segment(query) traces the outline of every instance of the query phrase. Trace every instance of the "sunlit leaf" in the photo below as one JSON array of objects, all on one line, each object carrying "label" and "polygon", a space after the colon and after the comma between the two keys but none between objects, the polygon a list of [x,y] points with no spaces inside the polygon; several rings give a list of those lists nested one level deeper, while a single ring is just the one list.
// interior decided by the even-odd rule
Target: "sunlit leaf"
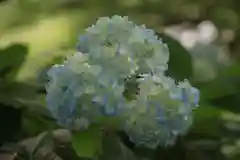
[{"label": "sunlit leaf", "polygon": [[96,156],[97,154],[101,152],[102,142],[102,135],[98,127],[93,126],[88,129],[88,130],[76,132],[73,132],[72,139],[72,146],[75,151],[79,157],[92,158]]}]

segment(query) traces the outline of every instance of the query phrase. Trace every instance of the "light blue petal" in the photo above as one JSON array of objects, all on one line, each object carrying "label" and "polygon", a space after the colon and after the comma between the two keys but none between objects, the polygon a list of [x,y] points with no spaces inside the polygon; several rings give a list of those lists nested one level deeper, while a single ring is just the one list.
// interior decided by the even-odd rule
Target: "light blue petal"
[{"label": "light blue petal", "polygon": [[193,87],[191,88],[191,92],[194,96],[194,105],[197,106],[198,106],[198,104],[200,100],[200,93],[198,89]]},{"label": "light blue petal", "polygon": [[79,39],[79,43],[77,45],[77,50],[82,53],[88,53],[90,50],[89,41],[90,43],[90,37],[89,36],[85,34],[85,35],[80,36]]}]

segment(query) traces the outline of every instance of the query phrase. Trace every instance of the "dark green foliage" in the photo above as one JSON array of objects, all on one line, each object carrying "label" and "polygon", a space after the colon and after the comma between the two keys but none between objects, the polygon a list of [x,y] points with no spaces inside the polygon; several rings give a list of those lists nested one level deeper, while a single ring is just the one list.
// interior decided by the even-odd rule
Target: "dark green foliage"
[{"label": "dark green foliage", "polygon": [[166,35],[161,33],[157,33],[158,37],[161,38],[162,38],[163,42],[168,45],[169,50],[170,54],[170,59],[168,65],[168,70],[166,74],[171,77],[179,81],[183,81],[182,80],[191,78],[193,70],[192,61],[191,55],[188,52],[179,42],[170,37]]},{"label": "dark green foliage", "polygon": [[42,85],[31,81],[33,80],[26,80],[26,82],[20,82],[16,81],[16,76],[19,70],[24,62],[26,57],[28,54],[28,46],[21,44],[16,44],[0,49],[0,113],[0,124],[1,128],[0,137],[0,145],[18,140],[26,136],[34,136],[45,130],[50,130],[57,127],[56,123],[51,117],[47,109],[42,106],[37,104],[33,106],[32,100],[37,100],[42,94],[40,91],[44,89]]},{"label": "dark green foliage", "polygon": [[8,142],[12,142],[18,139],[19,135],[19,133],[21,130],[21,125],[22,109],[13,108],[13,107],[5,105],[5,104],[0,103],[0,124],[1,128],[0,133],[0,146],[4,143]]},{"label": "dark green foliage", "polygon": [[131,160],[137,160],[133,152],[123,144],[117,136],[111,133],[108,133],[104,135],[103,142],[103,147],[102,154],[99,155],[99,160],[111,160],[115,159],[116,160],[126,160],[124,159]]},{"label": "dark green foliage", "polygon": [[3,78],[14,78],[18,71],[21,67],[21,66],[25,60],[26,57],[28,53],[28,49],[26,46],[26,45],[19,44],[15,44],[3,49],[0,49],[0,77]]}]

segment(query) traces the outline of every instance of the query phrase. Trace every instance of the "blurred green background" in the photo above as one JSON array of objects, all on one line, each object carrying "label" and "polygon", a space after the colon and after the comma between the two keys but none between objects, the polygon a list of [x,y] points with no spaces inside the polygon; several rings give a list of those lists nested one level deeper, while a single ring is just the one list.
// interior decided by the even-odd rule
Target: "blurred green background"
[{"label": "blurred green background", "polygon": [[63,56],[74,53],[78,37],[86,27],[94,23],[98,17],[117,15],[127,16],[138,24],[143,24],[159,33],[169,46],[171,54],[169,75],[179,80],[186,78],[190,79],[191,83],[200,89],[201,93],[200,107],[195,112],[194,123],[186,136],[179,138],[179,142],[171,149],[163,149],[159,148],[155,155],[155,159],[192,160],[240,160],[240,32],[240,0],[234,0],[47,0],[0,0],[0,144],[2,148],[0,152],[0,160],[2,154],[11,154],[19,152],[8,146],[27,138],[35,136],[44,131],[59,128],[49,114],[45,106],[45,95],[44,86],[46,69],[53,64],[61,61]]}]

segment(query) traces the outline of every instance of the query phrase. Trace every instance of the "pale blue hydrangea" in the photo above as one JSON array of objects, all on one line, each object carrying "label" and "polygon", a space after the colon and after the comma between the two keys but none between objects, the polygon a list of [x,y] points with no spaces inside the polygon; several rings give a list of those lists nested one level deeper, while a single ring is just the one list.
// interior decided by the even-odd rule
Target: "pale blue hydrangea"
[{"label": "pale blue hydrangea", "polygon": [[[53,66],[48,73],[50,80],[46,87],[47,89],[47,105],[53,116],[58,120],[59,124],[70,129],[78,130],[85,129],[92,123],[103,123],[102,126],[105,126],[104,121],[99,120],[104,117],[115,117],[119,120],[117,129],[121,129],[127,133],[132,141],[138,145],[142,145],[153,148],[159,145],[170,145],[174,143],[178,135],[185,134],[192,122],[192,110],[198,106],[199,96],[199,91],[195,88],[191,86],[187,80],[177,84],[174,79],[165,76],[165,72],[168,68],[169,52],[167,47],[155,34],[153,30],[147,29],[144,25],[138,26],[129,21],[127,17],[113,16],[100,18],[96,24],[86,29],[84,34],[79,37],[79,42],[77,46],[77,53],[68,57],[63,64]],[[131,93],[136,95],[136,98],[128,99],[123,95],[126,90],[126,78],[137,76],[135,80],[139,88],[138,93]]]},{"label": "pale blue hydrangea", "polygon": [[[124,117],[125,121],[123,126],[124,130],[128,133],[130,137],[135,143],[140,145],[143,144],[154,149],[158,144],[167,145],[173,144],[174,140],[178,135],[185,134],[192,122],[192,110],[197,106],[197,102],[199,98],[199,93],[196,89],[191,87],[189,83],[185,81],[177,85],[172,79],[164,76],[148,75],[142,75],[142,77],[139,81],[139,87],[140,89],[139,94],[136,99],[132,101],[132,104],[128,111],[124,113]],[[138,136],[139,140],[135,141]]]}]

